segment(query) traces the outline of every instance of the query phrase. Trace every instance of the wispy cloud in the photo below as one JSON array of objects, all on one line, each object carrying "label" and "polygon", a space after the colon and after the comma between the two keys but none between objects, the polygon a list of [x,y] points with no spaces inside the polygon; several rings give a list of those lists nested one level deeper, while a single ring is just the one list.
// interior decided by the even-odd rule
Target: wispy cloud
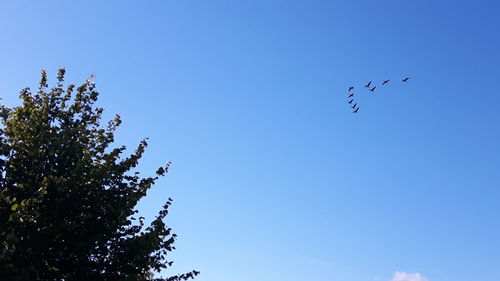
[{"label": "wispy cloud", "polygon": [[408,273],[404,272],[396,271],[391,281],[428,281],[430,280],[422,275],[423,274],[417,273]]}]

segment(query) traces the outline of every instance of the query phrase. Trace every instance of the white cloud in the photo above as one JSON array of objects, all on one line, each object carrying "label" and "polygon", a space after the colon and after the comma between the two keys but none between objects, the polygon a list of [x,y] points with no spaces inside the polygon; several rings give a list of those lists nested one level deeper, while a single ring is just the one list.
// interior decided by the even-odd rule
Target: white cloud
[{"label": "white cloud", "polygon": [[397,271],[398,272],[395,272],[393,277],[391,281],[428,281],[430,280],[422,275],[423,274],[417,273],[409,273]]}]

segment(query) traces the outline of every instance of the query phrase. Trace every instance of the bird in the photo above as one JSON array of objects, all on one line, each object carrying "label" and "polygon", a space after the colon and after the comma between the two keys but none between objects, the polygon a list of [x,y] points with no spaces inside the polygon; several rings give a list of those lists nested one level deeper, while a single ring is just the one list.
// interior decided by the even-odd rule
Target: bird
[{"label": "bird", "polygon": [[200,271],[193,270],[194,275],[196,276],[200,274]]},{"label": "bird", "polygon": [[353,99],[351,99],[352,100],[348,101],[349,104],[353,104],[351,103],[355,100]]},{"label": "bird", "polygon": [[355,109],[357,105],[357,103],[356,103],[352,106],[350,107],[354,109]]},{"label": "bird", "polygon": [[383,81],[382,85],[384,85],[388,83],[389,83],[390,80],[386,80],[384,81]]},{"label": "bird", "polygon": [[370,91],[374,92],[376,88],[376,86],[372,88],[371,87]]},{"label": "bird", "polygon": [[359,109],[359,107],[357,108],[352,112],[354,113],[358,113]]},{"label": "bird", "polygon": [[369,88],[372,82],[371,80],[369,83],[364,86],[367,88]]},{"label": "bird", "polygon": [[411,78],[407,77],[403,79],[402,78],[402,82],[406,82]]},{"label": "bird", "polygon": [[353,89],[355,88],[352,86],[351,87],[350,86],[348,90],[349,92]]},{"label": "bird", "polygon": [[348,98],[350,98],[354,96],[354,93],[353,93],[349,95]]}]

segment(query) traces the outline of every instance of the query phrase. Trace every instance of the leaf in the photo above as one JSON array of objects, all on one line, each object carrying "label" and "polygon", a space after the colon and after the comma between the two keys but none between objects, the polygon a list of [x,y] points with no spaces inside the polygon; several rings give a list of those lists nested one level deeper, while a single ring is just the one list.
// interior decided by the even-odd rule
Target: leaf
[{"label": "leaf", "polygon": [[[147,146],[146,140],[142,141],[135,152],[125,157],[126,147],[114,144],[114,133],[121,122],[119,115],[106,126],[101,126],[103,109],[94,106],[99,96],[92,80],[75,89],[75,85],[63,86],[65,70],[61,69],[58,74],[56,88],[48,88],[48,74],[43,70],[38,90],[33,94],[28,87],[20,93],[21,105],[13,108],[0,105],[0,205],[0,209],[12,210],[11,214],[0,215],[0,240],[3,248],[0,252],[0,280],[27,280],[28,276],[38,276],[37,280],[95,280],[96,272],[101,280],[130,280],[150,281],[155,280],[180,280],[176,278],[154,278],[153,274],[172,264],[166,260],[167,251],[175,250],[170,230],[162,219],[168,214],[167,209],[172,202],[170,197],[149,228],[144,226],[144,217],[135,218],[137,204],[154,184],[158,177],[166,174],[171,163],[159,168],[154,177],[142,177],[132,171],[138,164]],[[9,176],[5,177],[6,170]]]}]

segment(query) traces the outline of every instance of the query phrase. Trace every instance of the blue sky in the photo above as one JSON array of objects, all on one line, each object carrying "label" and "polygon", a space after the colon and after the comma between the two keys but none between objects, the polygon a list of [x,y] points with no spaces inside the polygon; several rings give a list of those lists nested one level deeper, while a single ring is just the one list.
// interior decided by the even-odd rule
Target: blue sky
[{"label": "blue sky", "polygon": [[[151,219],[170,195],[175,199],[168,221],[179,236],[172,274],[193,269],[201,270],[200,281],[253,280],[418,281],[416,275],[436,281],[500,280],[500,203],[500,113],[499,109],[500,43],[498,1],[382,1],[184,0],[168,1],[2,1],[0,12],[0,62],[0,95],[6,105],[16,105],[19,90],[27,86],[36,87],[40,69],[47,69],[54,82],[57,68],[67,67],[67,82],[80,83],[94,73],[108,119],[117,112],[124,120],[116,141],[133,148],[143,137],[150,137],[150,145],[140,169],[149,174],[167,161],[174,162],[169,174],[160,181],[138,208]],[[347,86],[355,85],[360,114],[352,114],[346,102]],[[378,83],[389,78],[392,83],[371,93],[359,87],[372,79]],[[405,75],[413,78],[406,85],[399,82]],[[422,275],[394,274],[398,271]]]}]

